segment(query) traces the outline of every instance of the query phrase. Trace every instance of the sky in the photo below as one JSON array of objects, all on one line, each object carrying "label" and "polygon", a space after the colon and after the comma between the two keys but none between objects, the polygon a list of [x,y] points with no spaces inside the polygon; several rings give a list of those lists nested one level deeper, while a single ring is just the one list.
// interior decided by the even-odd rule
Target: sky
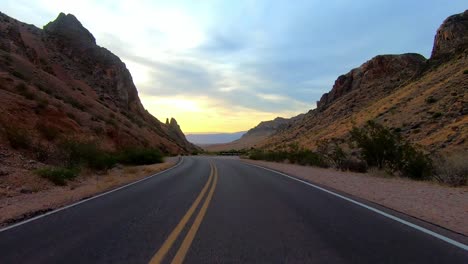
[{"label": "sky", "polygon": [[432,49],[434,36],[438,27],[447,16],[465,11],[466,0],[387,1],[377,0],[329,0],[325,1],[313,0],[238,0],[226,1],[204,0],[193,1],[83,0],[77,1],[57,0],[0,0],[0,10],[10,16],[41,28],[61,12],[74,14],[80,21],[96,38],[97,44],[110,50],[122,59],[131,73],[144,107],[157,118],[164,122],[167,117],[174,117],[185,133],[224,132],[246,131],[264,120],[270,120],[278,116],[291,117],[314,108],[321,95],[331,89],[336,78],[379,54],[419,53],[428,58]]}]

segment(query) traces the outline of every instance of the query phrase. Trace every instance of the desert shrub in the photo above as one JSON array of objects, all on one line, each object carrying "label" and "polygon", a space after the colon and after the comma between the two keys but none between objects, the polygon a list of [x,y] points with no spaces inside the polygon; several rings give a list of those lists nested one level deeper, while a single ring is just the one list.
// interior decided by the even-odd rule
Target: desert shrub
[{"label": "desert shrub", "polygon": [[12,75],[20,79],[23,79],[24,81],[25,77],[25,76],[19,72],[17,71],[12,71]]},{"label": "desert shrub", "polygon": [[36,160],[41,161],[39,162],[44,162],[48,161],[51,157],[52,153],[50,145],[36,144],[35,143],[32,147],[32,152]]},{"label": "desert shrub", "polygon": [[53,127],[49,126],[42,122],[41,122],[36,125],[36,127],[37,131],[46,139],[49,141],[53,141],[54,140],[59,136],[60,132],[60,131]]},{"label": "desert shrub", "polygon": [[434,166],[435,173],[434,174],[434,179],[441,183],[446,184],[452,186],[466,186],[468,183],[468,164],[466,161],[467,153],[457,153],[447,157],[440,156],[435,159]]},{"label": "desert shrub", "polygon": [[361,154],[365,161],[371,166],[375,166],[381,169],[386,165],[390,165],[399,158],[398,151],[399,136],[383,126],[372,121],[368,121],[364,127],[360,128],[354,127],[350,132],[352,141],[356,143],[361,150]]},{"label": "desert shrub", "polygon": [[65,140],[59,144],[60,149],[62,153],[62,156],[67,167],[75,167],[84,166],[88,167],[92,169],[100,170],[104,170],[110,168],[116,164],[117,160],[115,156],[100,149],[96,143],[92,142],[83,142],[72,140]]},{"label": "desert shrub", "polygon": [[299,151],[288,153],[287,155],[288,161],[289,159],[291,163],[296,163],[300,165],[307,165],[321,167],[329,167],[324,157],[318,153],[310,150],[299,150]]},{"label": "desert shrub", "polygon": [[261,160],[277,162],[283,162],[287,160],[292,163],[303,165],[306,165],[322,167],[328,167],[328,164],[323,156],[319,153],[308,150],[293,148],[289,151],[272,151],[254,150],[249,153],[248,158],[255,160]]},{"label": "desert shrub", "polygon": [[437,102],[437,98],[436,100],[433,96],[430,96],[425,99],[426,103],[431,104]]},{"label": "desert shrub", "polygon": [[21,82],[18,84],[17,84],[15,88],[16,88],[18,92],[22,93],[27,91],[28,89],[25,83]]},{"label": "desert shrub", "polygon": [[38,100],[37,99],[37,104],[36,106],[38,110],[42,110],[46,108],[47,108],[48,104],[49,106],[49,101],[47,99],[43,98],[42,98]]},{"label": "desert shrub", "polygon": [[163,163],[163,156],[159,150],[150,148],[129,148],[122,151],[119,156],[118,161],[124,164],[131,165],[147,165],[157,163]]},{"label": "desert shrub", "polygon": [[35,171],[36,174],[40,176],[49,180],[55,184],[61,186],[66,185],[66,180],[69,180],[74,178],[78,175],[79,171],[78,169],[74,168],[52,167],[47,167],[45,168],[39,169]]},{"label": "desert shrub", "polygon": [[80,110],[83,111],[87,108],[86,107],[78,101],[75,99],[71,97],[67,97],[65,100],[65,102],[69,104],[75,108]]},{"label": "desert shrub", "polygon": [[29,134],[26,130],[15,127],[5,127],[4,133],[12,148],[17,149],[27,149],[31,147],[32,140]]},{"label": "desert shrub", "polygon": [[47,94],[51,95],[53,93],[51,89],[47,88],[42,85],[38,83],[35,84],[37,88]]},{"label": "desert shrub", "polygon": [[34,93],[31,92],[26,85],[26,84],[21,82],[15,87],[19,94],[26,98],[26,99],[31,100],[35,99],[35,97]]},{"label": "desert shrub", "polygon": [[442,115],[442,113],[440,112],[436,112],[432,114],[432,118],[436,119],[437,118],[441,117]]},{"label": "desert shrub", "polygon": [[71,119],[75,120],[76,118],[74,114],[70,112],[67,112],[66,115]]},{"label": "desert shrub", "polygon": [[432,160],[426,155],[422,151],[418,150],[407,142],[406,142],[400,146],[400,157],[398,161],[394,161],[398,164],[397,167],[404,176],[414,179],[419,180],[427,179],[432,175],[433,169],[432,164]]},{"label": "desert shrub", "polygon": [[368,121],[363,128],[353,128],[350,133],[352,142],[356,144],[361,150],[361,155],[369,166],[375,166],[381,169],[388,169],[392,171],[398,171],[404,176],[417,180],[426,179],[432,175],[432,161],[428,156],[405,140],[398,134],[383,126],[372,121]]},{"label": "desert shrub", "polygon": [[367,164],[365,161],[357,159],[351,158],[347,158],[341,161],[343,162],[341,163],[339,168],[337,168],[343,170],[341,171],[346,171],[348,170],[352,172],[365,173],[367,172],[368,168]]},{"label": "desert shrub", "polygon": [[468,69],[466,70],[465,71],[464,69],[463,74],[468,74]]}]

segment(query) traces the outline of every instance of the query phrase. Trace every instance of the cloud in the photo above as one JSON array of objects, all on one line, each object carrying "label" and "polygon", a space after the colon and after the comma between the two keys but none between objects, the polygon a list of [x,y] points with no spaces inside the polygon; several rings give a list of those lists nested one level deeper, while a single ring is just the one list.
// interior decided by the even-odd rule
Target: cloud
[{"label": "cloud", "polygon": [[159,119],[174,115],[186,131],[195,132],[247,130],[258,122],[278,116],[290,117],[315,107],[315,103],[323,93],[330,90],[336,78],[378,54],[418,52],[426,56],[430,54],[435,30],[448,15],[465,11],[466,1],[456,0],[448,2],[432,0],[426,1],[424,5],[418,2],[365,0],[357,2],[340,0],[320,1],[298,0],[292,5],[290,1],[250,0],[228,1],[154,1],[106,0],[61,1],[47,0],[28,1],[24,0],[3,0],[0,4],[2,11],[20,20],[40,27],[56,17],[59,12],[72,13],[95,35],[98,44],[112,51],[124,61],[131,72],[144,104]]}]

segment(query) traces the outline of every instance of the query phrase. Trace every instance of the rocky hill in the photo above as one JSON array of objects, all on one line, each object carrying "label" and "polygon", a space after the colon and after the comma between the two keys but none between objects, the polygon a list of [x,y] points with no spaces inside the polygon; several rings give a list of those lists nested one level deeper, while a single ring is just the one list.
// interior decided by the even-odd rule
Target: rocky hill
[{"label": "rocky hill", "polygon": [[56,20],[49,23],[42,29],[18,21],[0,12],[0,136],[0,144],[6,148],[12,147],[11,135],[25,137],[35,146],[53,146],[60,138],[71,137],[86,140],[94,140],[108,150],[115,150],[120,148],[142,146],[159,148],[162,152],[172,154],[193,152],[197,148],[186,140],[177,122],[173,119],[165,125],[146,111],[141,103],[130,73],[123,62],[110,51],[97,45],[94,37],[73,15],[61,13]]},{"label": "rocky hill", "polygon": [[274,131],[270,136],[242,146],[243,149],[255,146],[260,148],[277,149],[285,148],[293,142],[308,148],[314,148],[319,139],[345,138],[352,126],[359,126],[368,120],[374,120],[400,133],[413,142],[420,144],[430,151],[452,152],[457,151],[468,151],[468,10],[463,13],[451,16],[443,22],[436,34],[431,58],[426,59],[420,54],[379,55],[347,73],[338,77],[330,92],[324,94],[317,103],[317,108],[310,111],[297,121],[290,124],[285,128]]},{"label": "rocky hill", "polygon": [[259,143],[282,130],[284,130],[291,126],[293,123],[299,120],[303,117],[303,113],[297,116],[292,118],[286,118],[278,117],[272,120],[268,121],[264,121],[260,122],[257,126],[249,130],[238,139],[228,143],[220,144],[211,144],[202,146],[205,150],[210,151],[237,150],[249,148],[254,147],[258,147],[257,143]]}]

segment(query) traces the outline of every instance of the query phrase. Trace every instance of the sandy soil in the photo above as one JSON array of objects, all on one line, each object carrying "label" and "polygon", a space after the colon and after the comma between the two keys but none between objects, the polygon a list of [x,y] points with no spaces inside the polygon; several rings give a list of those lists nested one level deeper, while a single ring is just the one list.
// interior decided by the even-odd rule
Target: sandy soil
[{"label": "sandy soil", "polygon": [[[34,176],[44,187],[33,190],[29,190],[25,193],[20,192],[10,193],[7,195],[0,196],[0,226],[5,226],[12,223],[17,222],[35,215],[61,207],[91,196],[110,190],[153,174],[169,168],[175,165],[179,161],[177,157],[166,158],[165,163],[141,166],[127,166],[117,167],[104,174],[97,174],[85,173],[73,181],[69,182],[67,186],[54,186],[35,175]],[[26,177],[33,177],[31,174]],[[44,188],[47,184],[48,188]]]},{"label": "sandy soil", "polygon": [[468,187],[448,187],[429,182],[420,182],[402,178],[387,178],[380,176],[371,175],[370,173],[363,174],[337,171],[332,169],[325,169],[288,164],[243,159],[243,161],[270,168],[311,182],[330,187],[379,204],[438,225],[462,234],[468,237]]}]

